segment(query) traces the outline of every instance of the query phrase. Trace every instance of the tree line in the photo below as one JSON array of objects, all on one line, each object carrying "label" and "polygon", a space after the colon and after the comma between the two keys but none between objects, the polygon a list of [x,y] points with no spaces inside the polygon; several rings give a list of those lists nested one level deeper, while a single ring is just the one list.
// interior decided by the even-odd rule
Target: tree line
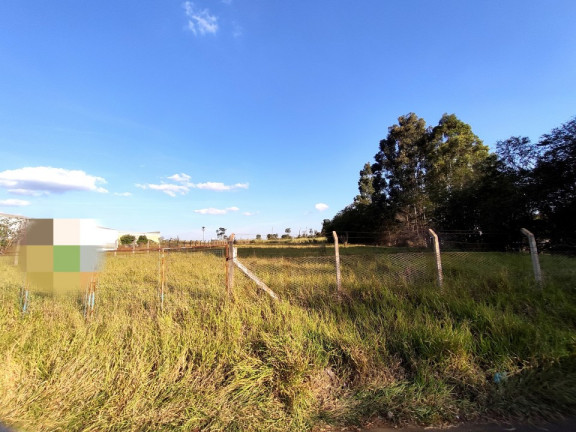
[{"label": "tree line", "polygon": [[531,230],[550,247],[575,246],[576,239],[576,117],[554,129],[534,143],[527,137],[514,136],[497,142],[493,153],[473,132],[471,127],[452,114],[444,114],[436,126],[427,127],[425,120],[412,113],[398,117],[398,123],[389,127],[387,137],[381,141],[373,162],[366,163],[360,172],[358,184],[359,193],[350,205],[340,211],[331,219],[324,220],[323,231],[376,233],[375,242],[391,245],[416,246],[425,244],[427,227],[439,231],[460,230],[481,233],[498,233],[499,247],[507,247],[522,226]]}]

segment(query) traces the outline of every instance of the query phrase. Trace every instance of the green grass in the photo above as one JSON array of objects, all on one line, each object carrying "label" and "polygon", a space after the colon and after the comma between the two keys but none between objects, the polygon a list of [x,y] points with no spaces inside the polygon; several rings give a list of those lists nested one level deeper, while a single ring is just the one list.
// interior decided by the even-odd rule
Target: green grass
[{"label": "green grass", "polygon": [[[163,312],[158,298],[158,254],[110,256],[100,277],[94,318],[84,320],[80,297],[50,297],[32,294],[29,313],[23,315],[18,307],[21,278],[7,257],[0,257],[0,420],[23,431],[184,430],[270,431],[311,430],[324,424],[357,424],[373,415],[383,415],[398,423],[447,423],[481,416],[549,418],[576,411],[576,282],[571,266],[564,261],[546,260],[543,291],[524,275],[525,257],[504,254],[445,259],[446,277],[444,288],[437,288],[433,273],[413,273],[429,259],[424,254],[378,255],[372,249],[362,258],[348,256],[342,261],[345,296],[336,296],[331,254],[313,256],[289,247],[288,258],[273,257],[269,247],[261,256],[254,248],[239,249],[239,258],[281,296],[281,303],[273,301],[237,270],[233,299],[226,296],[224,259],[216,254],[170,254],[167,258],[167,283]],[[506,373],[502,382],[494,383],[495,373]]]}]

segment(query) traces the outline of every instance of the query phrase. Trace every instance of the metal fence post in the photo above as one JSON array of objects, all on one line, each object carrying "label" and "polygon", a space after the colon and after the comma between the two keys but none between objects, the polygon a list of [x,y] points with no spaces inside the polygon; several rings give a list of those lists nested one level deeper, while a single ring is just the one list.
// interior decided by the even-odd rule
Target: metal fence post
[{"label": "metal fence post", "polygon": [[84,315],[86,319],[92,318],[94,314],[95,304],[95,296],[97,281],[97,277],[96,273],[93,273],[88,284],[86,292],[85,301],[85,306]]},{"label": "metal fence post", "polygon": [[159,295],[160,299],[160,308],[162,312],[163,310],[164,302],[165,280],[165,251],[163,248],[161,251],[160,273],[160,291]]},{"label": "metal fence post", "polygon": [[434,252],[437,272],[437,278],[439,286],[442,287],[443,285],[443,273],[442,269],[440,249],[439,240],[437,234],[431,229],[428,230],[432,237],[433,241]]},{"label": "metal fence post", "polygon": [[522,227],[521,232],[528,238],[530,249],[530,251],[533,268],[535,280],[541,287],[542,281],[542,277],[537,248],[536,242],[533,233]]},{"label": "metal fence post", "polygon": [[235,254],[234,241],[235,234],[231,234],[226,245],[226,284],[228,296],[232,298],[232,293],[234,282],[234,258]]},{"label": "metal fence post", "polygon": [[341,284],[341,277],[340,260],[339,249],[338,236],[337,234],[334,230],[332,233],[334,239],[335,249],[335,258],[336,270],[337,290],[338,294],[341,294],[342,289]]},{"label": "metal fence post", "polygon": [[23,284],[21,288],[20,296],[21,310],[23,314],[27,313],[28,312],[29,300],[29,295],[28,282],[26,276],[24,278]]}]

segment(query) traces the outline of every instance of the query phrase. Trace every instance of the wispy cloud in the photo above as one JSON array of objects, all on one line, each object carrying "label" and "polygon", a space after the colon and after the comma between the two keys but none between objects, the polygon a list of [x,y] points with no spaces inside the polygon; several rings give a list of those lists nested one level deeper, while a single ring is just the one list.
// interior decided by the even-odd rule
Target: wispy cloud
[{"label": "wispy cloud", "polygon": [[4,200],[0,200],[0,205],[3,206],[19,207],[26,206],[30,205],[30,202],[25,200],[15,199],[8,199]]},{"label": "wispy cloud", "polygon": [[198,183],[196,184],[190,183],[190,187],[195,188],[207,190],[218,191],[227,191],[237,189],[248,189],[249,185],[248,183],[237,183],[233,185],[226,185],[220,182],[206,182],[204,183]]},{"label": "wispy cloud", "polygon": [[232,36],[235,38],[239,38],[243,36],[244,32],[244,30],[242,26],[236,22],[233,23],[233,27]]},{"label": "wispy cloud", "polygon": [[194,210],[194,214],[195,213],[206,215],[221,215],[229,213],[238,211],[240,209],[237,207],[229,207],[224,209],[210,208],[200,209]]},{"label": "wispy cloud", "polygon": [[119,196],[127,197],[132,196],[132,193],[128,192],[124,192],[120,193],[114,193],[114,195]]},{"label": "wispy cloud", "polygon": [[245,216],[253,216],[257,214],[257,212],[247,212],[249,211],[241,213]]},{"label": "wispy cloud", "polygon": [[189,175],[182,173],[180,174],[175,174],[171,176],[168,177],[168,179],[178,182],[187,182],[189,181],[191,177]]},{"label": "wispy cloud", "polygon": [[8,192],[19,195],[38,196],[53,193],[62,193],[70,191],[90,191],[102,193],[109,192],[98,184],[106,184],[105,178],[90,175],[83,171],[79,170],[69,170],[61,168],[47,167],[26,167],[21,169],[9,170],[0,172],[0,187],[6,188]]},{"label": "wispy cloud", "polygon": [[323,203],[317,203],[315,206],[316,210],[320,211],[321,212],[326,210],[330,207],[327,204]]},{"label": "wispy cloud", "polygon": [[183,5],[188,23],[186,27],[196,35],[215,34],[218,30],[218,18],[207,9],[200,9],[191,1],[185,1]]},{"label": "wispy cloud", "polygon": [[48,192],[42,191],[31,190],[23,189],[8,189],[8,192],[15,195],[32,196],[36,197],[48,194]]},{"label": "wispy cloud", "polygon": [[166,178],[171,181],[172,179],[173,183],[162,182],[161,184],[136,184],[136,187],[143,189],[159,190],[173,197],[180,195],[185,195],[192,189],[197,189],[215,191],[229,191],[239,189],[249,189],[249,183],[238,183],[230,185],[227,185],[221,182],[212,182],[196,183],[190,182],[191,177],[184,173],[178,173]]},{"label": "wispy cloud", "polygon": [[163,192],[172,197],[176,197],[178,195],[184,195],[188,193],[189,189],[185,186],[170,184],[163,183],[161,184],[136,184],[135,186],[142,189],[148,189],[155,190]]}]

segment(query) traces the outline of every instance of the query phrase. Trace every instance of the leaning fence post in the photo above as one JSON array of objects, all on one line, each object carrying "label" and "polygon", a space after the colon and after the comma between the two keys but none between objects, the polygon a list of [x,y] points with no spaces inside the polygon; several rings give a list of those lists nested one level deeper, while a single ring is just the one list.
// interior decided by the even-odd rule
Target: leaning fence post
[{"label": "leaning fence post", "polygon": [[540,286],[542,282],[542,277],[537,247],[534,235],[531,232],[524,228],[522,228],[521,231],[528,239],[530,248],[530,251],[533,268],[534,274],[535,279]]},{"label": "leaning fence post", "polygon": [[234,280],[234,257],[235,253],[234,246],[234,239],[235,235],[231,234],[226,245],[226,284],[228,296],[231,297],[233,288]]},{"label": "leaning fence post", "polygon": [[437,277],[439,286],[442,287],[443,285],[443,275],[440,250],[439,241],[437,234],[431,229],[428,229],[429,233],[433,240],[433,244],[436,264],[437,272]]},{"label": "leaning fence post", "polygon": [[337,286],[337,290],[338,294],[341,294],[342,287],[341,286],[341,277],[340,260],[339,249],[338,236],[337,234],[334,230],[332,233],[334,239],[335,249],[335,254],[336,272]]}]

